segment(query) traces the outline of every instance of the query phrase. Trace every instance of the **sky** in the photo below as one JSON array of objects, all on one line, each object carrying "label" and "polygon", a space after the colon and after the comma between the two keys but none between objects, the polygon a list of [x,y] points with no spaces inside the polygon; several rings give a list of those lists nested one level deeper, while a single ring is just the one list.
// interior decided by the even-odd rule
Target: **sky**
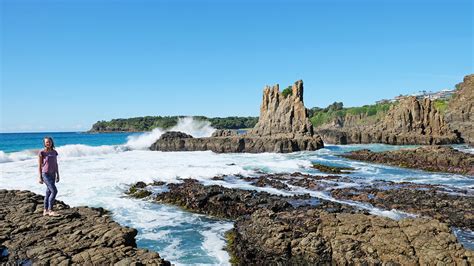
[{"label": "sky", "polygon": [[173,1],[129,0],[41,0],[0,0],[0,39],[1,117],[0,132],[86,131],[97,121],[141,116],[202,115],[213,117],[240,116],[258,116],[264,86],[278,84],[282,89],[300,79],[304,81],[304,99],[306,107],[324,107],[335,101],[342,101],[346,107],[372,104],[377,100],[425,90],[434,91],[454,87],[465,75],[473,73],[473,0],[316,0],[312,1],[224,0],[177,0]]}]

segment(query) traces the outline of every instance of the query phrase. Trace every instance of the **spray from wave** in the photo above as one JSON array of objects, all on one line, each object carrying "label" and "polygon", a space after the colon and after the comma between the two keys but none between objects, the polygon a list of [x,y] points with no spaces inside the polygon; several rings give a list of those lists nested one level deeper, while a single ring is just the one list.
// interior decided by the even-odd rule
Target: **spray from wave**
[{"label": "spray from wave", "polygon": [[0,151],[0,163],[4,163],[17,161],[21,161],[29,159],[30,159],[37,154],[36,153],[34,150],[24,150],[26,151],[14,152],[10,153],[6,153],[2,151]]},{"label": "spray from wave", "polygon": [[[210,121],[196,120],[191,117],[179,118],[177,125],[167,130],[160,128],[156,128],[150,132],[143,133],[137,136],[129,136],[126,143],[121,145],[110,145],[92,146],[81,144],[70,144],[61,146],[56,148],[61,158],[101,155],[116,153],[132,150],[146,150],[164,133],[168,131],[180,131],[196,137],[209,137],[216,130],[211,126]],[[36,159],[39,150],[35,149],[30,149],[17,152],[7,153],[0,151],[0,163],[4,163]]]},{"label": "spray from wave", "polygon": [[150,132],[147,132],[137,136],[129,136],[126,144],[124,145],[128,148],[132,150],[140,150],[147,149],[164,133],[168,131],[178,131],[183,132],[190,135],[194,137],[207,137],[211,136],[216,129],[212,127],[210,122],[202,120],[196,120],[191,117],[187,117],[183,118],[179,118],[178,123],[174,126],[168,130],[165,130],[160,128],[156,128]]}]

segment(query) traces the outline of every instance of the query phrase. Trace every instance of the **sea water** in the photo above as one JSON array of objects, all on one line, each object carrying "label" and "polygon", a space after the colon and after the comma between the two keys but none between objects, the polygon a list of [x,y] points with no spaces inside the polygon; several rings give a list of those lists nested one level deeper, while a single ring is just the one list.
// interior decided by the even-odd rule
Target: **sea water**
[{"label": "sea water", "polygon": [[[217,154],[209,151],[191,152],[167,152],[151,151],[146,149],[164,132],[158,128],[151,132],[141,133],[108,133],[94,134],[79,132],[41,133],[0,133],[0,188],[29,190],[40,194],[44,193],[45,187],[37,182],[38,176],[38,165],[37,153],[42,147],[43,136],[52,136],[59,154],[58,158],[61,180],[57,185],[59,193],[57,198],[72,206],[84,205],[104,208],[112,211],[114,220],[123,225],[138,229],[137,242],[138,246],[159,252],[162,257],[176,264],[201,264],[228,265],[229,255],[223,249],[225,245],[225,232],[232,228],[232,221],[211,218],[206,216],[187,212],[173,206],[158,204],[126,197],[124,193],[130,184],[139,181],[150,182],[154,181],[181,182],[181,178],[195,178],[206,184],[217,184],[232,188],[263,190],[272,193],[286,195],[309,193],[315,197],[341,202],[363,208],[374,214],[398,219],[415,215],[395,210],[385,210],[361,203],[337,200],[331,197],[329,192],[313,191],[293,186],[291,192],[268,187],[256,187],[239,178],[227,178],[223,180],[211,180],[216,175],[233,175],[256,176],[261,172],[272,173],[287,173],[298,172],[325,175],[310,167],[314,163],[321,163],[334,166],[353,167],[355,171],[346,174],[353,182],[340,182],[336,186],[347,187],[382,180],[397,182],[411,182],[425,184],[438,184],[470,191],[474,190],[474,177],[421,171],[360,162],[342,158],[336,155],[359,149],[370,149],[376,151],[394,150],[406,147],[377,144],[361,145],[328,145],[319,151],[284,154],[265,153],[257,154]],[[189,119],[182,119],[172,130],[179,130],[197,137],[209,136],[215,130],[205,122],[196,122]],[[457,236],[467,248],[474,248],[474,239],[472,232],[454,229]],[[468,147],[460,146],[456,148],[469,151]]]}]

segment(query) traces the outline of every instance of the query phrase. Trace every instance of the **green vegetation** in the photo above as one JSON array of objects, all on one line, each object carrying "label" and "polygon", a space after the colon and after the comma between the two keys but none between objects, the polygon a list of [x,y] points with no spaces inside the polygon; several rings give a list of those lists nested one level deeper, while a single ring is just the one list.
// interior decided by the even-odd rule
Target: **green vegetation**
[{"label": "green vegetation", "polygon": [[[99,121],[95,123],[90,131],[95,132],[124,131],[150,131],[157,127],[165,129],[171,128],[177,124],[179,118],[183,118],[186,116],[147,116],[143,117],[139,117],[124,119],[113,119],[110,121]],[[253,128],[258,121],[258,117],[241,117],[209,118],[202,116],[194,116],[193,118],[197,120],[209,121],[214,128],[221,129],[230,129]]]},{"label": "green vegetation", "polygon": [[345,173],[349,173],[355,169],[351,167],[343,167],[329,166],[321,164],[314,163],[312,167],[313,168],[318,170],[324,173],[337,174]]},{"label": "green vegetation", "polygon": [[152,194],[152,192],[145,189],[146,185],[144,182],[136,182],[138,183],[134,184],[130,187],[128,192],[125,193],[131,196],[131,197],[138,198],[144,198]]},{"label": "green vegetation", "polygon": [[230,259],[229,262],[233,265],[239,265],[239,260],[238,258],[233,251],[235,243],[236,233],[234,229],[231,229],[225,233],[225,237],[227,242],[225,249],[229,254],[230,255]]},{"label": "green vegetation", "polygon": [[447,109],[448,105],[448,101],[446,100],[444,100],[438,99],[434,101],[434,106],[437,111],[443,114],[444,114]]},{"label": "green vegetation", "polygon": [[290,95],[292,95],[292,88],[293,87],[289,86],[283,90],[282,93],[282,94],[285,98],[289,96]]},{"label": "green vegetation", "polygon": [[325,108],[315,107],[309,110],[310,119],[312,123],[315,127],[328,123],[332,121],[338,117],[345,117],[347,114],[352,115],[360,115],[364,117],[373,117],[375,118],[384,114],[388,111],[393,103],[386,103],[371,105],[365,105],[361,107],[356,107],[344,108],[342,102],[334,102],[334,103]]}]

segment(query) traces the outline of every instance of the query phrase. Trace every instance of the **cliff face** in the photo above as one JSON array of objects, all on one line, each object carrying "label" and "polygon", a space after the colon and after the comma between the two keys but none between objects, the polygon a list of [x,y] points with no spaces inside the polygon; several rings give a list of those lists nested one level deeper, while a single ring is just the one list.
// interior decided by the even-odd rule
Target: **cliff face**
[{"label": "cliff face", "polygon": [[464,142],[474,146],[474,75],[469,75],[463,78],[465,80],[457,85],[457,92],[454,97],[450,100],[446,114],[445,118],[449,125],[451,129],[456,130],[460,133],[460,137],[464,140]]},{"label": "cliff face", "polygon": [[451,138],[455,140],[456,136],[446,123],[442,114],[434,107],[434,103],[429,99],[417,100],[416,97],[409,97],[402,100],[398,105],[393,107],[382,121],[382,125],[378,126],[378,129],[382,130],[386,130],[390,133],[408,133],[423,136],[430,136],[435,139],[440,138]]},{"label": "cliff face", "polygon": [[298,80],[291,88],[291,94],[284,96],[279,90],[279,84],[272,87],[266,86],[263,93],[263,99],[260,111],[259,121],[253,129],[249,131],[248,135],[261,136],[270,136],[294,134],[296,137],[301,136],[312,137],[314,134],[313,127],[309,119],[308,114],[303,101],[303,80]]},{"label": "cliff face", "polygon": [[424,145],[459,143],[460,139],[454,131],[450,129],[443,116],[434,106],[434,102],[429,99],[417,100],[416,97],[408,97],[403,99],[397,104],[392,107],[385,116],[378,120],[371,121],[365,124],[358,123],[366,117],[349,117],[338,123],[321,127],[317,131],[323,138],[327,142],[343,144],[354,143],[382,143],[399,145],[416,144],[426,144]]},{"label": "cliff face", "polygon": [[170,151],[195,151],[210,150],[221,153],[232,152],[247,152],[251,153],[272,152],[293,152],[305,150],[315,150],[324,147],[322,140],[319,136],[314,134],[314,130],[303,102],[303,83],[300,79],[292,87],[291,94],[285,96],[279,90],[279,86],[265,87],[261,107],[259,120],[255,127],[242,135],[238,135],[234,132],[230,132],[227,130],[219,130],[214,133],[212,137],[206,138],[194,138],[191,136],[183,136],[174,132],[169,132],[165,134],[150,147],[151,150]]}]

